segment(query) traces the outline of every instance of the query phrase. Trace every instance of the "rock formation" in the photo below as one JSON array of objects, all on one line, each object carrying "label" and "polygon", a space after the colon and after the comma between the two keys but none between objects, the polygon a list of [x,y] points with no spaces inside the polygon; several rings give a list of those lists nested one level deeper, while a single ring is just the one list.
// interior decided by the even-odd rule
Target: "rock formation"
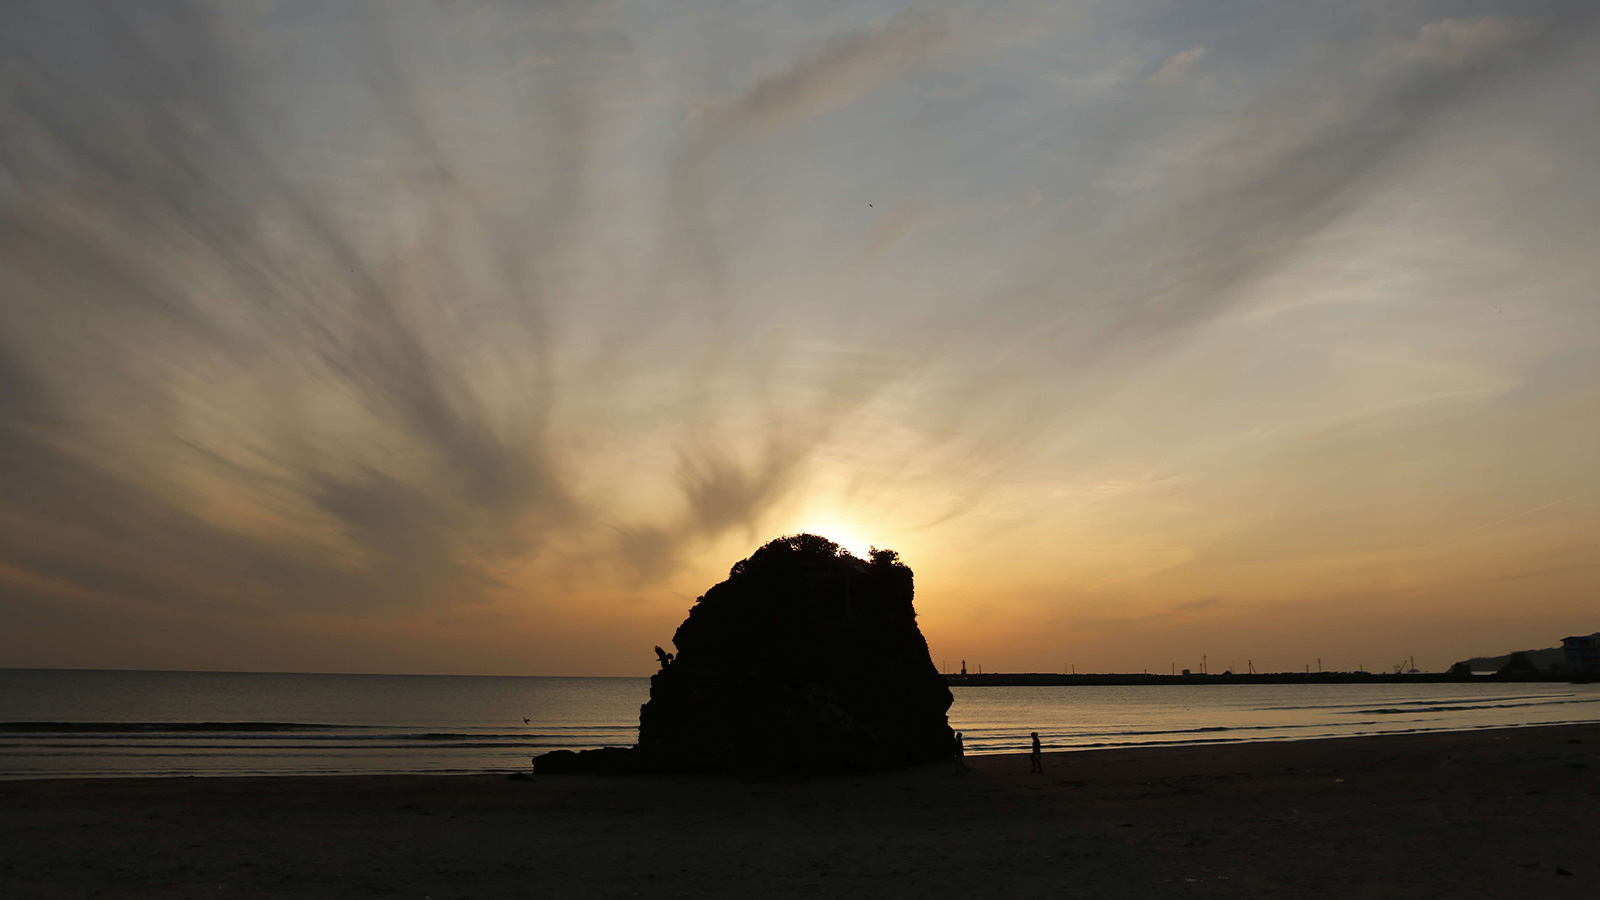
[{"label": "rock formation", "polygon": [[733,567],[728,578],[700,598],[674,636],[677,654],[658,653],[663,666],[651,681],[650,701],[641,709],[638,761],[647,767],[709,771],[785,771],[816,772],[885,769],[950,758],[954,741],[946,716],[953,697],[931,659],[913,610],[913,574],[892,551],[873,550],[870,561],[858,559],[821,536],[802,534],[773,540]]}]

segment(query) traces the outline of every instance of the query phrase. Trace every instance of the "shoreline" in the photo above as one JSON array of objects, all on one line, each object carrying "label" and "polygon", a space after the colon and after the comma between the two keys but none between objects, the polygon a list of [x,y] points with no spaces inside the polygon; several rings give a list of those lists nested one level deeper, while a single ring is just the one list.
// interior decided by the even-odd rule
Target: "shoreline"
[{"label": "shoreline", "polygon": [[[1512,732],[1533,729],[1600,728],[1600,720],[1553,723],[1537,723],[1518,725],[1479,725],[1460,728],[1428,728],[1349,735],[1309,735],[1301,737],[1269,737],[1257,739],[1227,738],[1061,746],[1046,745],[1046,755],[1067,755],[1148,750],[1217,749],[1263,745],[1289,745],[1314,742],[1362,741],[1435,735],[1467,735],[1488,732]],[[368,771],[334,772],[137,774],[61,775],[0,775],[0,786],[16,783],[53,782],[95,782],[254,779],[423,778],[504,777],[532,772],[532,765],[493,768],[426,771]],[[969,749],[966,755],[968,760],[998,757],[1027,757],[1027,750],[977,751]],[[848,777],[841,775],[819,775],[813,777]],[[579,747],[554,749],[596,749]],[[882,774],[865,772],[858,775]]]},{"label": "shoreline", "polygon": [[12,780],[0,784],[0,892],[9,897],[181,897],[241,893],[256,897],[311,897],[371,894],[441,898],[536,893],[557,896],[814,896],[824,891],[862,897],[1155,896],[1258,897],[1281,891],[1312,897],[1491,896],[1574,887],[1599,876],[1600,723],[1230,744],[1046,751],[1043,775],[1029,775],[1027,754],[969,756],[965,775],[944,764],[882,774],[804,777],[652,776],[357,775]]}]

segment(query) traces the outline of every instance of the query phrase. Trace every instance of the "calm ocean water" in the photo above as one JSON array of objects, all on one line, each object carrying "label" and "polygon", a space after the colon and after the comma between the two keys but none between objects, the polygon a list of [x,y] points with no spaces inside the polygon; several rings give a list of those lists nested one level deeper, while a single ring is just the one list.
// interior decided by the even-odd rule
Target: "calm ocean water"
[{"label": "calm ocean water", "polygon": [[[552,749],[632,744],[636,737],[638,710],[649,694],[645,678],[596,678],[340,675],[0,669],[0,778],[91,776],[493,772],[526,769],[531,756]],[[1600,721],[1600,685],[1421,684],[1417,685],[1209,685],[1070,687],[957,687],[950,718],[974,754],[1025,750],[1028,732],[1038,730],[1050,748],[1216,743]]]}]

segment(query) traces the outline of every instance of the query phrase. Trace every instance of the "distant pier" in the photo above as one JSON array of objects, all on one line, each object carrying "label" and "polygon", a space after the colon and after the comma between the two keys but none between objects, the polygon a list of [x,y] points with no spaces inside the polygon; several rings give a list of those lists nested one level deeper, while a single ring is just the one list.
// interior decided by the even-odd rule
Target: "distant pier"
[{"label": "distant pier", "polygon": [[1596,675],[1576,676],[1563,673],[1545,673],[1511,676],[1487,674],[1455,675],[1447,673],[1292,672],[1288,673],[1245,673],[1166,675],[1137,673],[1125,674],[994,673],[974,674],[945,674],[945,679],[950,686],[1083,686],[1118,685],[1334,684],[1516,683],[1540,682],[1551,683],[1579,683],[1596,681]]}]

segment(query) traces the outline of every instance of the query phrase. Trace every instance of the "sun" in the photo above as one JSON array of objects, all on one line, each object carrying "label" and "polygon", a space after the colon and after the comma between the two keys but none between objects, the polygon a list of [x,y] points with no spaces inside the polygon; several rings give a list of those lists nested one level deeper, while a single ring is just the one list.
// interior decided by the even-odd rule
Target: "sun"
[{"label": "sun", "polygon": [[860,531],[837,517],[817,517],[803,519],[804,525],[796,529],[796,533],[807,533],[819,535],[834,542],[851,555],[864,560],[870,559],[871,541],[860,538]]}]

